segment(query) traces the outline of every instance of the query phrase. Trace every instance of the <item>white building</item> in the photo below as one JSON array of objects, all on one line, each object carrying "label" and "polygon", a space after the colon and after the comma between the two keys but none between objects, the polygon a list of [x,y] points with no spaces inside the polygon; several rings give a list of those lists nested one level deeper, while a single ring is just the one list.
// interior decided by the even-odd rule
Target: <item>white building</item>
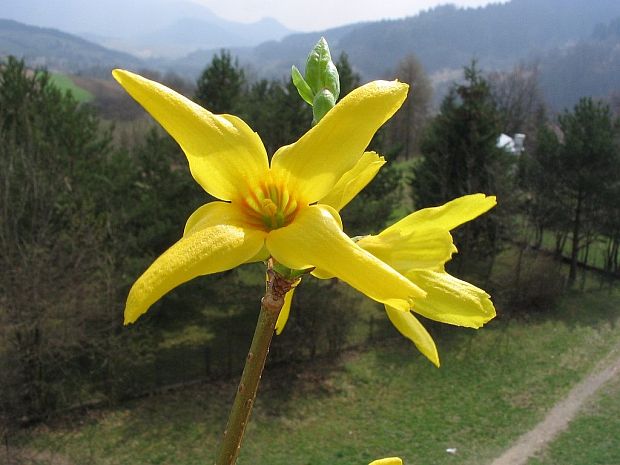
[{"label": "white building", "polygon": [[520,155],[524,150],[524,141],[526,137],[524,134],[517,133],[512,137],[502,133],[497,140],[496,147],[503,149],[507,152],[516,155]]}]

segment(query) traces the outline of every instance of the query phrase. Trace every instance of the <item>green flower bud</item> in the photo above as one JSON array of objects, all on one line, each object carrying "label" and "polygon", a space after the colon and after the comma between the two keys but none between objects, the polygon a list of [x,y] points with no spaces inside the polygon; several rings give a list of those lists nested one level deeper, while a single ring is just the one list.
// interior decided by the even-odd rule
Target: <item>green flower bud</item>
[{"label": "green flower bud", "polygon": [[291,74],[293,83],[302,99],[313,107],[313,125],[317,124],[324,115],[333,107],[338,98],[340,91],[340,86],[339,75],[336,67],[332,61],[328,45],[326,39],[322,37],[310,52],[306,62],[305,77],[301,75],[301,72],[294,66],[292,66]]},{"label": "green flower bud", "polygon": [[327,89],[323,89],[315,95],[313,102],[313,125],[317,124],[325,115],[330,110],[335,106],[336,101],[336,97]]},{"label": "green flower bud", "polygon": [[313,91],[315,95],[323,89],[329,90],[336,100],[340,92],[340,85],[338,72],[332,60],[327,42],[322,36],[310,53],[306,61],[305,80]]}]

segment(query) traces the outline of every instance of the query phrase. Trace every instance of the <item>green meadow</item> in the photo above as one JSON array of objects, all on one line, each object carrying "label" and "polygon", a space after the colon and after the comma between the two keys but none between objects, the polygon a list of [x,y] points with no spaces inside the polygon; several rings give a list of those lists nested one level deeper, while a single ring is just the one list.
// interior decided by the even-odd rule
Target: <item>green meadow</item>
[{"label": "green meadow", "polygon": [[[604,290],[567,295],[555,309],[524,318],[501,318],[479,331],[433,326],[443,364],[437,370],[404,340],[396,337],[347,353],[339,360],[324,358],[312,364],[272,367],[267,371],[239,460],[239,464],[361,465],[380,457],[401,456],[407,464],[456,464],[471,465],[488,463],[544,417],[545,412],[596,366],[620,341],[620,292]],[[93,409],[21,432],[14,450],[33,459],[30,463],[50,463],[59,457],[73,464],[165,464],[188,465],[212,463],[237,380],[212,384],[201,384],[131,401],[113,409]],[[610,443],[620,435],[618,383],[607,386],[542,459],[530,462],[535,465],[568,463],[566,457],[583,456],[583,461],[569,463],[610,464],[617,453]]]},{"label": "green meadow", "polygon": [[71,77],[65,74],[51,73],[50,78],[54,86],[55,86],[62,91],[69,91],[76,100],[82,103],[86,103],[91,102],[95,98],[93,94],[87,90],[81,87],[77,86],[71,78]]}]

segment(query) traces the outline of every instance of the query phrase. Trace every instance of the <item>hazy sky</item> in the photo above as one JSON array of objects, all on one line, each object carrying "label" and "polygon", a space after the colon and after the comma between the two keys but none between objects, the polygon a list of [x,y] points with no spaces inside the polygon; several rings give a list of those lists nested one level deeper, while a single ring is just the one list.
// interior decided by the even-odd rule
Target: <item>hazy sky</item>
[{"label": "hazy sky", "polygon": [[224,18],[244,22],[252,22],[267,16],[275,18],[289,28],[300,31],[313,31],[360,21],[394,18],[400,18],[413,15],[421,10],[441,4],[452,3],[461,6],[481,6],[491,3],[502,3],[498,0],[456,0],[452,1],[440,0],[331,0],[325,1],[303,0],[193,0],[205,5],[218,15]]}]

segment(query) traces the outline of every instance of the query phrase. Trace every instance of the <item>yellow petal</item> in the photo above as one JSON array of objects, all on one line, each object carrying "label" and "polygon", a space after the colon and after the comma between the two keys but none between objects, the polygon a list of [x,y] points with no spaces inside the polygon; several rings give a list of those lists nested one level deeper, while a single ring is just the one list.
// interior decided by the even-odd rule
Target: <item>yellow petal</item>
[{"label": "yellow petal", "polygon": [[308,203],[313,203],[326,196],[341,177],[357,163],[377,130],[396,112],[406,98],[408,85],[394,81],[375,81],[356,89],[341,100],[319,123],[293,144],[279,149],[272,158],[272,168]]},{"label": "yellow petal", "polygon": [[347,171],[338,181],[330,192],[318,202],[322,204],[329,205],[335,209],[340,210],[350,202],[376,175],[379,170],[385,163],[385,159],[374,152],[366,152],[351,170]]},{"label": "yellow petal", "polygon": [[425,229],[443,229],[447,231],[451,230],[460,225],[473,219],[487,211],[497,204],[495,196],[486,196],[483,194],[474,194],[461,197],[451,201],[441,206],[422,209],[411,214],[384,230],[380,235],[387,234],[396,231],[404,235],[414,232],[419,232]]},{"label": "yellow petal", "polygon": [[318,279],[326,280],[335,278],[334,274],[329,273],[324,270],[320,269],[314,269],[310,274]]},{"label": "yellow petal", "polygon": [[289,291],[285,294],[284,303],[277,320],[275,328],[276,335],[280,335],[282,332],[288,320],[292,301],[295,289],[301,280],[298,280]]},{"label": "yellow petal", "polygon": [[141,315],[147,311],[150,306],[165,294],[177,286],[198,276],[219,272],[233,268],[247,261],[258,253],[264,245],[265,233],[263,231],[251,230],[235,224],[227,224],[219,220],[215,213],[224,212],[226,204],[216,201],[213,206],[202,206],[200,214],[196,213],[192,216],[200,215],[199,226],[190,227],[187,234],[159,257],[155,261],[134,284],[130,291],[125,308],[125,324],[132,323]]},{"label": "yellow petal", "polygon": [[480,327],[496,315],[495,309],[487,293],[473,285],[452,276],[445,272],[439,272],[423,270],[414,270],[405,275],[427,292],[427,298],[415,301],[413,311],[433,320],[455,325],[476,328]]},{"label": "yellow petal", "polygon": [[403,463],[401,459],[397,457],[389,457],[391,458],[386,458],[373,461],[368,465],[403,465]]},{"label": "yellow petal", "polygon": [[435,343],[430,335],[418,319],[413,316],[410,311],[404,312],[400,310],[385,306],[386,311],[389,318],[392,323],[402,335],[411,340],[422,354],[426,356],[432,363],[439,367],[440,365],[438,354]]},{"label": "yellow petal", "polygon": [[230,115],[215,115],[186,98],[163,85],[124,70],[114,70],[113,75],[126,91],[148,111],[179,144],[187,156],[193,177],[208,192],[214,196],[223,200],[231,200],[245,195],[246,187],[255,185],[258,180],[264,178],[268,170],[268,164],[266,152],[262,142],[256,133],[242,120]]},{"label": "yellow petal", "polygon": [[225,202],[215,201],[206,204],[200,207],[189,216],[184,229],[184,237],[187,237],[209,225],[224,224],[233,225],[242,227],[247,226],[243,212],[239,210],[235,204]]},{"label": "yellow petal", "polygon": [[343,233],[335,217],[339,215],[330,206],[316,205],[305,208],[299,212],[292,223],[285,227],[271,231],[266,240],[267,247],[277,261],[292,269],[301,269],[317,267],[339,278],[376,301],[388,304],[399,309],[408,310],[412,299],[423,297],[424,293],[415,285],[384,263],[362,249]]},{"label": "yellow petal", "polygon": [[456,251],[451,234],[445,229],[434,229],[429,227],[403,234],[397,229],[383,232],[376,236],[366,236],[358,241],[358,245],[397,270],[401,273],[405,273],[412,269],[419,269],[442,270],[444,265]]}]

